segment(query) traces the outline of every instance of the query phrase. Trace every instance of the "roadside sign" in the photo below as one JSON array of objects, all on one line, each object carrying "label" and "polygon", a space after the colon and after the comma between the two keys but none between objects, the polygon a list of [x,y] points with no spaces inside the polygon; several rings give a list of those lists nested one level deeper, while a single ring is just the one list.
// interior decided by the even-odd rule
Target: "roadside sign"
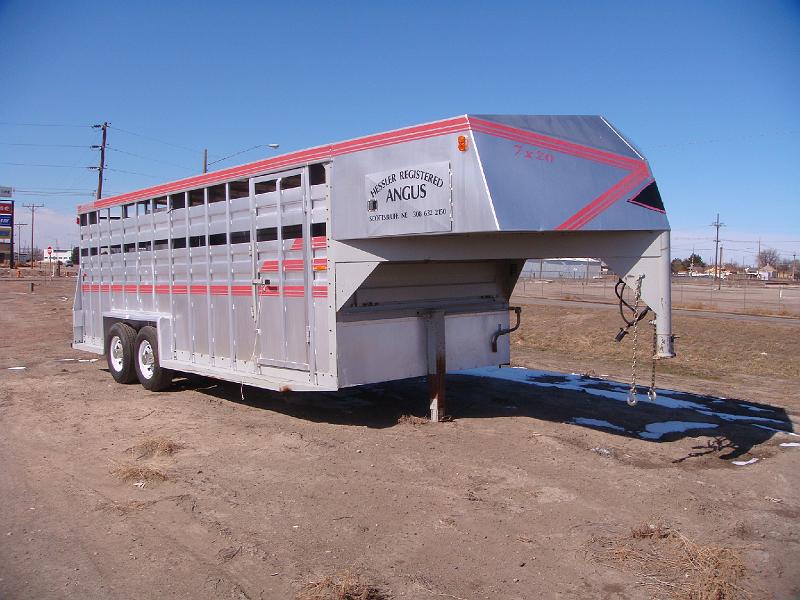
[{"label": "roadside sign", "polygon": [[0,186],[0,198],[11,198],[13,194],[13,188],[5,186]]},{"label": "roadside sign", "polygon": [[0,203],[0,214],[12,214],[12,204],[10,203]]},{"label": "roadside sign", "polygon": [[9,228],[0,228],[0,239],[10,239],[11,235],[11,229]]},{"label": "roadside sign", "polygon": [[53,248],[50,246],[47,247],[47,252],[48,256],[51,256],[53,252]]},{"label": "roadside sign", "polygon": [[8,214],[0,214],[0,227],[10,227],[12,224],[12,215]]}]

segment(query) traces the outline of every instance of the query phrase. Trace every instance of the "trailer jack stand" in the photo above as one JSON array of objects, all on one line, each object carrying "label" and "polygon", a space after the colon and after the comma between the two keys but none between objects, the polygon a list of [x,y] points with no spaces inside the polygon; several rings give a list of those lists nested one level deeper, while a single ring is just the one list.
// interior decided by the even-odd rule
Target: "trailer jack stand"
[{"label": "trailer jack stand", "polygon": [[427,315],[426,323],[427,341],[428,375],[427,375],[430,405],[430,422],[440,422],[445,420],[446,409],[445,396],[446,352],[444,311],[433,311]]}]

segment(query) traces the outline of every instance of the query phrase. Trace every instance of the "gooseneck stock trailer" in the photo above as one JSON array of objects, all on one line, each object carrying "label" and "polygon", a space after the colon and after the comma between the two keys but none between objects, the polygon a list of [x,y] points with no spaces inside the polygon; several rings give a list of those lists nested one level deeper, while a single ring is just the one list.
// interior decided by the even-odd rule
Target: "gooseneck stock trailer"
[{"label": "gooseneck stock trailer", "polygon": [[111,375],[119,382],[139,381],[151,391],[166,388],[175,372],[194,373],[274,390],[325,390],[424,375],[430,377],[432,419],[443,415],[444,371],[509,363],[510,296],[526,258],[596,257],[608,264],[656,314],[656,357],[672,357],[669,224],[652,174],[642,154],[603,117],[467,115],[300,151],[99,200],[79,207],[81,261],[74,306],[74,348],[106,354]]}]

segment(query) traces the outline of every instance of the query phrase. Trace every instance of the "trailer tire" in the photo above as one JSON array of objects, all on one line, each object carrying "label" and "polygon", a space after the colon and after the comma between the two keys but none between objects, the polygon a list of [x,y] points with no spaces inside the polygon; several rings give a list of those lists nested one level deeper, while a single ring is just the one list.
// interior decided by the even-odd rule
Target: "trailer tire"
[{"label": "trailer tire", "polygon": [[117,322],[112,325],[108,332],[106,339],[106,355],[108,367],[112,376],[117,383],[126,384],[134,383],[137,379],[133,361],[136,332],[131,326],[121,322]]},{"label": "trailer tire", "polygon": [[171,385],[173,377],[173,371],[161,367],[159,357],[157,335],[156,329],[151,326],[145,326],[140,329],[135,341],[134,363],[137,377],[145,389],[156,392],[165,390]]}]

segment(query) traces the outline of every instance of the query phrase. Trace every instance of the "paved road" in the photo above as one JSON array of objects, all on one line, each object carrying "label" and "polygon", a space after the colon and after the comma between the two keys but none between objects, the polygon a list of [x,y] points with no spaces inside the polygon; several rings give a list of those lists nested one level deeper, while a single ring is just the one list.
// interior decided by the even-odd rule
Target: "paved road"
[{"label": "paved road", "polygon": [[[759,322],[768,322],[800,326],[800,318],[794,317],[767,316],[740,314],[700,310],[673,308],[673,313],[691,316],[735,320],[739,320]],[[527,297],[515,295],[511,300],[511,304],[561,306],[580,306],[590,308],[597,308],[613,310],[617,310],[617,305],[609,303],[588,301]]]}]

